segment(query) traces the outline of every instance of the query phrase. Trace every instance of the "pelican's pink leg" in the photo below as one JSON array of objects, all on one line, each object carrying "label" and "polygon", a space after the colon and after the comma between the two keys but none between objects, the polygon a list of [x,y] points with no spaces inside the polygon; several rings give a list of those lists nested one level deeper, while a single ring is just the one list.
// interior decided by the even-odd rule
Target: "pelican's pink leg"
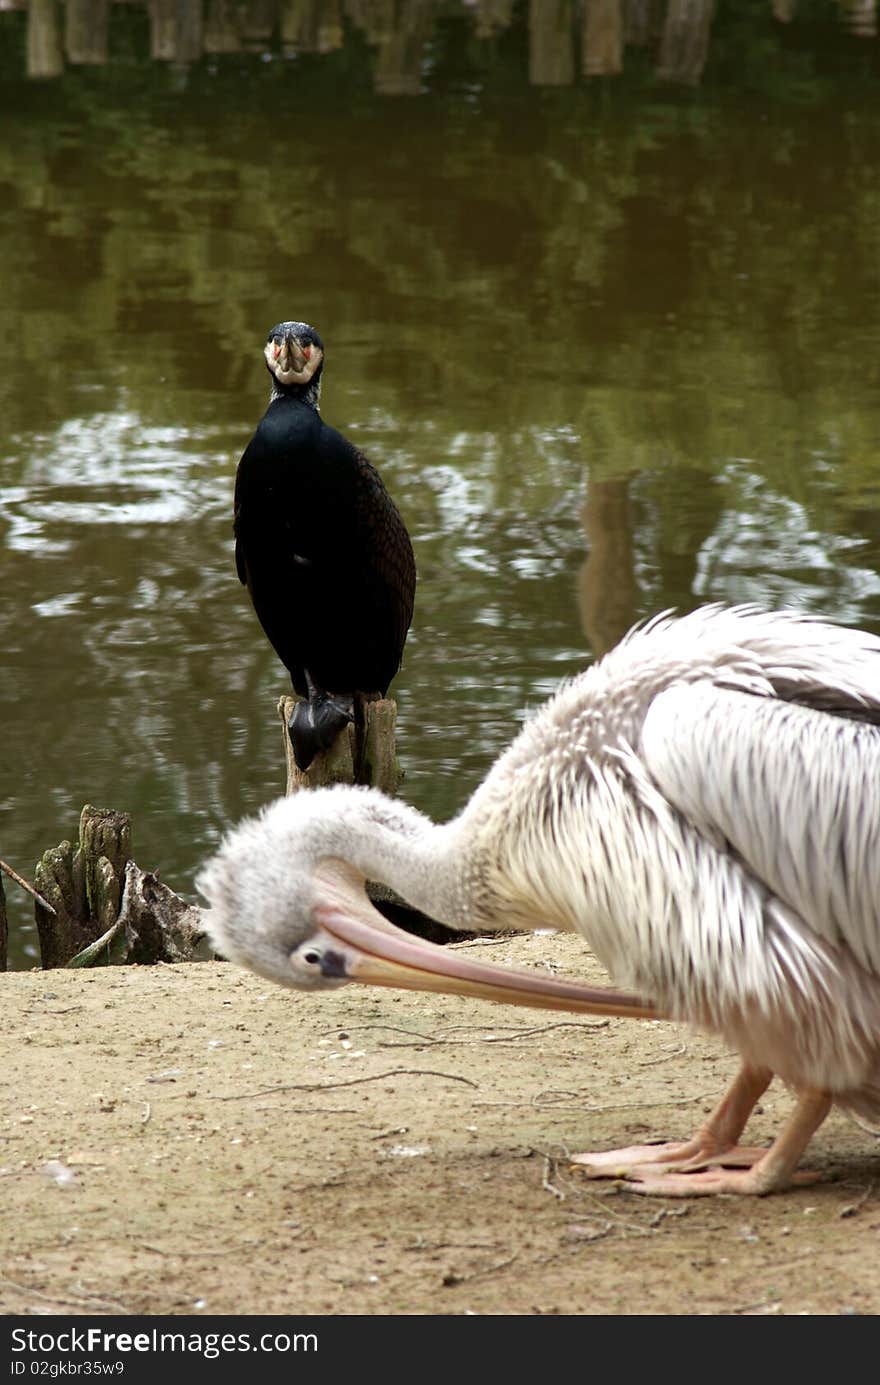
[{"label": "pelican's pink leg", "polygon": [[801,1093],[794,1111],[769,1149],[754,1151],[760,1157],[748,1161],[750,1166],[738,1170],[727,1165],[747,1162],[736,1157],[751,1152],[735,1149],[701,1161],[699,1166],[691,1165],[672,1168],[645,1165],[634,1169],[624,1185],[631,1191],[645,1194],[676,1197],[725,1193],[763,1195],[797,1184],[815,1182],[819,1175],[808,1171],[795,1172],[796,1165],[813,1134],[829,1112],[832,1102],[830,1094],[821,1090],[810,1089]]},{"label": "pelican's pink leg", "polygon": [[673,1165],[678,1170],[703,1167],[723,1154],[726,1162],[753,1165],[769,1151],[762,1148],[742,1148],[736,1144],[756,1103],[774,1076],[770,1070],[743,1064],[725,1095],[708,1119],[689,1141],[637,1146],[596,1153],[591,1152],[571,1155],[571,1162],[581,1168],[589,1178],[636,1178],[640,1168]]}]

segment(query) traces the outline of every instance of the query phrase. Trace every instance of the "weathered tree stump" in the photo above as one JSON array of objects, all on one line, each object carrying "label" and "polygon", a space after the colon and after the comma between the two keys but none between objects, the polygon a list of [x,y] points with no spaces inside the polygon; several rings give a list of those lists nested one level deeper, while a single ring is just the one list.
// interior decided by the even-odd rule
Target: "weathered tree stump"
[{"label": "weathered tree stump", "polygon": [[55,911],[54,915],[38,901],[35,910],[43,968],[84,967],[105,964],[193,961],[202,935],[199,908],[187,905],[152,873],[142,871],[131,858],[131,829],[129,815],[86,805],[82,810],[78,845],[66,841],[44,853],[35,870],[35,885]]},{"label": "weathered tree stump", "polygon": [[205,935],[199,907],[187,904],[153,873],[140,870],[132,860],[126,866],[125,887],[118,925],[125,930],[126,948],[125,961],[136,964],[151,964],[156,962],[179,963],[197,960],[197,950]]},{"label": "weathered tree stump", "polygon": [[296,766],[287,726],[296,701],[291,695],[279,699],[278,712],[282,723],[287,772],[287,795],[304,788],[333,785],[337,783],[362,784],[377,788],[392,796],[397,792],[403,777],[395,746],[396,704],[392,698],[363,703],[364,722],[359,755],[357,733],[354,725],[347,726],[327,752],[316,757],[306,772]]},{"label": "weathered tree stump", "polygon": [[93,943],[113,926],[119,914],[125,868],[131,851],[131,829],[128,815],[85,805],[81,813],[79,843],[75,846],[65,840],[57,847],[48,849],[37,864],[35,871],[35,885],[55,911],[54,916],[37,902],[35,912],[42,966],[47,969],[66,965],[74,956]]},{"label": "weathered tree stump", "polygon": [[205,935],[201,923],[201,912],[197,906],[188,905],[159,879],[155,873],[142,870],[130,859],[125,866],[125,881],[121,904],[116,920],[105,933],[70,959],[67,965],[72,968],[87,967],[106,963],[151,965],[158,962],[177,963],[197,960],[197,950]]}]

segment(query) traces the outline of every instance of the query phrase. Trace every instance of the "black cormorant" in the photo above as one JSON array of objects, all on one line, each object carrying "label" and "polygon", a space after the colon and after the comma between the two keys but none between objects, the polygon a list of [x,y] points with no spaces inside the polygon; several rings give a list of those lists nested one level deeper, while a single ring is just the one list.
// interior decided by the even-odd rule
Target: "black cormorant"
[{"label": "black cormorant", "polygon": [[296,764],[306,770],[315,755],[329,748],[344,725],[357,718],[359,701],[384,695],[399,666],[412,615],[416,573],[408,532],[375,467],[353,444],[322,420],[318,407],[325,349],[319,334],[305,322],[283,322],[270,331],[263,354],[273,382],[270,403],[240,461],[235,482],[234,521],[236,567],[268,639],[289,672],[294,690],[301,696],[288,723]]}]

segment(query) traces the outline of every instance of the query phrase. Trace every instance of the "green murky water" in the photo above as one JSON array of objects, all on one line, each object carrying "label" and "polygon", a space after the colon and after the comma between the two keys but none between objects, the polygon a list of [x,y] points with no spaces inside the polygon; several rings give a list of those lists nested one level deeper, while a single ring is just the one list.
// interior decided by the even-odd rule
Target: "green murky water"
[{"label": "green murky water", "polygon": [[[207,57],[186,71],[149,61],[144,28],[128,6],[112,23],[117,60],[36,82],[24,75],[24,15],[0,12],[0,764],[0,856],[28,875],[43,848],[73,834],[84,801],[132,813],[135,858],[184,894],[224,826],[283,790],[283,753],[274,704],[286,681],[234,575],[229,511],[235,464],[267,401],[264,334],[281,317],[311,320],[328,343],[322,412],[376,460],[410,527],[420,572],[415,621],[396,686],[406,797],[439,818],[455,811],[534,705],[635,620],[663,608],[719,599],[786,603],[880,630],[880,118],[873,47],[763,25],[746,39],[732,21],[718,25],[700,85],[662,85],[639,54],[616,79],[545,87],[530,80],[526,19],[478,41],[471,16],[448,5],[426,28],[408,95],[377,79],[377,51],[354,26],[327,55]],[[37,952],[25,897],[7,887],[13,966],[32,965]]]}]

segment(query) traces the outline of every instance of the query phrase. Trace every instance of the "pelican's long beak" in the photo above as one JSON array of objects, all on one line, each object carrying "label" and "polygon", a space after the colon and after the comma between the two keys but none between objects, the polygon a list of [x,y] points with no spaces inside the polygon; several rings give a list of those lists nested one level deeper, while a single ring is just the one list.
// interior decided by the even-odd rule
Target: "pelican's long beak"
[{"label": "pelican's long beak", "polygon": [[310,942],[326,976],[373,985],[463,995],[503,1003],[557,1010],[648,1019],[669,1018],[641,997],[627,992],[591,987],[535,972],[489,964],[413,936],[394,926],[373,908],[360,888],[355,898],[346,888],[332,891],[334,897],[315,906],[313,914],[317,928]]}]

